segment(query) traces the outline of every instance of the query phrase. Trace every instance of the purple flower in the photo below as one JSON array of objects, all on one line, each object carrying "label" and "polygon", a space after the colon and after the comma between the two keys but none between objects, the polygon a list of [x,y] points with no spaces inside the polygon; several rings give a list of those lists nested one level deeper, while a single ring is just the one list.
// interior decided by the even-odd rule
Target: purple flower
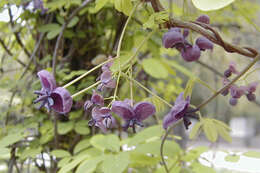
[{"label": "purple flower", "polygon": [[183,44],[184,42],[184,38],[182,34],[181,33],[180,28],[171,28],[170,30],[163,35],[163,37],[162,41],[165,48],[172,48],[179,44]]},{"label": "purple flower", "polygon": [[205,51],[207,49],[211,49],[212,51],[213,47],[213,43],[205,37],[199,37],[198,39],[197,37],[196,44],[197,44],[201,51]]},{"label": "purple flower", "polygon": [[247,90],[250,94],[251,93],[255,92],[258,84],[258,82],[253,82],[249,84],[248,83]]},{"label": "purple flower", "polygon": [[208,15],[202,15],[200,16],[195,20],[202,23],[209,24],[210,23],[210,19]]},{"label": "purple flower", "polygon": [[115,126],[116,121],[115,120],[112,116],[111,114],[111,110],[109,108],[105,107],[94,107],[92,110],[92,118],[89,122],[89,126],[94,126],[98,127],[104,132],[106,132],[108,128]]},{"label": "purple flower", "polygon": [[163,122],[163,128],[166,129],[171,125],[175,123],[182,118],[183,118],[186,129],[188,129],[188,127],[191,123],[188,117],[189,115],[188,108],[189,110],[190,101],[190,97],[186,97],[188,98],[184,99],[184,93],[182,92],[177,98],[174,105],[169,113],[164,117]]},{"label": "purple flower", "polygon": [[112,112],[113,112],[125,120],[125,122],[124,129],[128,129],[128,127],[132,127],[134,130],[135,126],[136,125],[143,126],[142,121],[154,114],[155,114],[156,110],[154,105],[148,102],[140,102],[134,105],[134,107],[132,107],[129,103],[129,101],[114,101],[112,104]]},{"label": "purple flower", "polygon": [[184,60],[189,62],[198,60],[200,58],[201,52],[200,54],[200,49],[197,45],[193,45],[193,46],[188,45],[185,49],[182,49],[181,54]]},{"label": "purple flower", "polygon": [[36,10],[38,9],[41,10],[42,15],[43,14],[47,12],[48,10],[49,9],[45,8],[44,9],[43,2],[42,0],[33,0],[33,9]]},{"label": "purple flower", "polygon": [[61,87],[57,87],[56,84],[56,82],[53,76],[48,71],[44,70],[40,71],[37,74],[41,82],[42,88],[40,91],[35,91],[34,93],[38,95],[38,98],[33,102],[36,103],[41,102],[39,109],[43,107],[44,105],[48,110],[52,109],[57,112],[60,113],[64,114],[69,112],[71,110],[72,104],[72,98],[69,92],[65,89]]},{"label": "purple flower", "polygon": [[112,61],[110,61],[108,62],[102,66],[102,70],[103,72],[106,71],[110,71],[110,68],[113,64],[113,60],[111,59],[114,59],[110,56],[107,58]]},{"label": "purple flower", "polygon": [[91,99],[92,100],[87,100],[84,104],[84,110],[88,110],[92,105],[103,106],[104,106],[104,100],[103,96],[102,96],[99,94],[94,90],[93,89],[93,93]]}]

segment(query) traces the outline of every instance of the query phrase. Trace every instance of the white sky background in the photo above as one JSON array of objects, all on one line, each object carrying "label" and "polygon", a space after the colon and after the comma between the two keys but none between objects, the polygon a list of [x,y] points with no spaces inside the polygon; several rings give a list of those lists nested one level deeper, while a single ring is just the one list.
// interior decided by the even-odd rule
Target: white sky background
[{"label": "white sky background", "polygon": [[[215,168],[226,168],[226,169],[238,171],[248,173],[260,173],[260,159],[248,158],[250,157],[241,156],[239,161],[235,163],[227,162],[224,159],[227,154],[223,152],[220,151],[216,152],[216,154],[214,158],[213,156],[213,152],[211,151],[204,153],[201,155],[206,158],[212,163],[213,163]],[[11,6],[12,14],[14,18],[14,20],[17,19],[22,12],[22,8],[18,8],[15,6]],[[0,12],[0,21],[7,22],[9,22],[9,18],[8,11],[6,8],[1,14]],[[210,166],[210,165],[207,161],[203,160],[201,160],[201,163],[205,165]],[[32,8],[32,4],[31,3],[29,8]]]}]

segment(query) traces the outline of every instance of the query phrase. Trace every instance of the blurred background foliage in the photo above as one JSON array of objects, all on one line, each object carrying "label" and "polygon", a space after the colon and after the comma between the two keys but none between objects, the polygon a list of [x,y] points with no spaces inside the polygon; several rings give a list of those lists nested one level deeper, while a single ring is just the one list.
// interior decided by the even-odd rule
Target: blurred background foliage
[{"label": "blurred background foliage", "polygon": [[[139,128],[137,134],[123,132],[120,128],[111,130],[110,134],[102,134],[98,129],[88,128],[88,122],[91,112],[83,112],[83,103],[90,98],[92,90],[75,98],[72,110],[68,115],[59,115],[57,127],[59,145],[55,145],[53,116],[42,109],[38,111],[32,101],[36,98],[32,91],[40,89],[40,83],[36,76],[36,72],[42,69],[52,70],[52,60],[57,38],[69,15],[82,4],[82,0],[43,0],[43,7],[36,6],[39,0],[1,0],[0,5],[0,97],[0,171],[5,172],[74,172],[78,173],[97,172],[117,173],[122,172],[165,172],[160,162],[160,138],[164,131],[160,125],[156,125],[156,118],[151,118],[145,122],[146,129]],[[162,35],[166,30],[158,26],[169,17],[169,0],[160,0],[167,12],[155,13],[149,3],[142,3],[135,12],[126,31],[122,46],[122,55],[121,59],[127,61],[147,36],[150,30],[156,30],[150,39],[144,43],[138,54],[133,70],[134,78],[169,102],[173,103],[177,95],[188,88],[192,89],[192,104],[197,105],[210,96],[213,92],[204,85],[205,83],[215,90],[222,86],[222,77],[215,72],[207,68],[205,64],[222,73],[227,68],[230,61],[238,62],[240,70],[248,63],[248,59],[236,54],[228,54],[220,46],[215,46],[213,52],[204,52],[199,62],[185,63],[177,51],[163,48],[161,42]],[[118,40],[128,16],[137,0],[126,0],[124,5],[120,7],[120,0],[97,0],[90,3],[71,19],[65,30],[57,53],[56,78],[58,84],[62,86],[83,73],[102,62],[109,56],[115,56]],[[204,12],[200,11],[194,7],[190,0],[173,0],[172,9],[174,17],[189,21],[195,20],[202,13],[210,16],[212,25],[218,29],[224,39],[237,45],[244,45],[260,50],[259,41],[260,24],[258,20],[260,7],[257,1],[252,0],[248,1],[238,0],[226,7],[216,11]],[[230,142],[229,128],[216,119],[220,120],[228,124],[233,117],[243,117],[252,118],[259,127],[259,102],[249,103],[244,99],[240,100],[238,106],[234,107],[229,106],[227,97],[219,96],[200,112],[207,117],[190,132],[191,139],[197,137],[199,130],[204,129],[206,137],[212,142],[224,140],[217,139],[218,135]],[[195,142],[188,139],[181,125],[165,144],[165,154],[168,158],[168,164],[173,172],[203,172],[207,173],[219,171],[210,166],[203,165],[199,160],[201,153],[208,151],[211,146],[207,143],[207,147],[196,147],[187,143]],[[159,100],[134,84],[134,97],[136,101],[146,100],[155,104],[160,121],[170,108]],[[67,89],[73,94],[87,87],[94,83],[102,70],[97,70]],[[118,96],[120,100],[130,97],[128,80],[121,78]],[[242,83],[259,80],[259,73],[256,72],[246,80],[238,81]],[[238,161],[240,155],[228,154],[227,161],[234,162]],[[251,152],[243,154],[250,157],[259,157],[259,153]],[[193,33],[189,38],[192,43],[199,34]],[[106,90],[105,97],[111,96],[113,90]],[[259,135],[260,129],[258,128],[255,135]]]}]

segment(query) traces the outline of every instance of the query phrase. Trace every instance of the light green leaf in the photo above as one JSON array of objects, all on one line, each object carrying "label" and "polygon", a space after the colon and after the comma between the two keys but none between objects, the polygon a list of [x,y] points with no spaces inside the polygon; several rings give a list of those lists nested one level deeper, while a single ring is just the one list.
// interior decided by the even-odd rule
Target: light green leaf
[{"label": "light green leaf", "polygon": [[52,155],[58,158],[68,157],[71,156],[69,152],[65,150],[58,149],[56,150],[51,151],[51,155]]},{"label": "light green leaf", "polygon": [[6,159],[10,158],[10,149],[8,148],[0,148],[0,159]]},{"label": "light green leaf", "polygon": [[210,142],[214,142],[216,141],[218,136],[217,129],[215,125],[212,121],[211,119],[203,119],[203,129],[206,136],[208,140],[212,141]]},{"label": "light green leaf", "polygon": [[129,166],[132,167],[142,167],[154,165],[158,164],[161,160],[161,158],[157,156],[151,157],[146,154],[143,153],[135,152],[135,149],[134,151],[130,152],[130,161],[131,161]]},{"label": "light green leaf", "polygon": [[91,172],[95,171],[96,168],[99,163],[103,160],[103,156],[99,156],[97,157],[96,157],[83,161],[79,166],[76,171],[76,173],[93,173]]},{"label": "light green leaf", "polygon": [[95,2],[95,6],[94,10],[93,10],[90,12],[96,13],[97,12],[105,6],[109,0],[96,0]]},{"label": "light green leaf", "polygon": [[129,16],[133,8],[133,6],[131,0],[114,0],[114,3],[115,7],[118,11],[122,12],[126,15]]},{"label": "light green leaf", "polygon": [[194,78],[190,78],[186,85],[184,92],[184,98],[188,97],[187,96],[191,97],[192,92],[195,82],[196,79]]},{"label": "light green leaf", "polygon": [[90,131],[87,124],[88,124],[86,120],[81,120],[81,121],[76,123],[74,129],[77,133],[82,135],[86,135],[90,133]]},{"label": "light green leaf", "polygon": [[225,161],[230,162],[238,162],[240,158],[240,156],[238,155],[228,155],[225,157]]},{"label": "light green leaf", "polygon": [[193,162],[192,167],[192,171],[194,171],[194,173],[216,173],[216,172],[213,168],[205,166],[197,162]]},{"label": "light green leaf", "polygon": [[227,6],[234,2],[236,0],[192,0],[193,3],[195,7],[199,9],[199,10],[206,11],[217,10]]},{"label": "light green leaf", "polygon": [[260,152],[253,151],[250,151],[243,153],[243,155],[249,157],[256,158],[260,159]]},{"label": "light green leaf", "polygon": [[110,155],[106,156],[104,160],[102,165],[102,169],[104,173],[122,173],[127,167],[129,163],[129,154],[126,152],[122,152],[116,155]]},{"label": "light green leaf", "polygon": [[202,122],[197,122],[193,127],[189,135],[190,140],[191,139],[194,139],[199,133],[200,127],[202,126]]},{"label": "light green leaf", "polygon": [[20,157],[22,159],[28,159],[29,157],[32,158],[36,158],[37,155],[41,153],[42,148],[40,147],[38,148],[31,148],[25,149],[22,153]]},{"label": "light green leaf", "polygon": [[167,70],[161,62],[157,59],[151,58],[147,58],[149,59],[145,59],[142,61],[142,65],[144,69],[144,71],[150,75],[155,78],[167,78],[168,74],[168,71]]},{"label": "light green leaf", "polygon": [[72,28],[74,26],[78,23],[79,19],[76,15],[75,17],[72,18],[70,22],[69,22],[67,26],[68,28]]},{"label": "light green leaf", "polygon": [[228,142],[232,142],[232,139],[230,135],[229,130],[218,124],[215,124],[217,128],[218,133],[222,138]]},{"label": "light green leaf", "polygon": [[160,137],[162,135],[163,131],[162,125],[154,125],[156,126],[152,126],[144,129],[143,131],[139,132],[133,137],[129,140],[128,145],[130,145],[130,146],[138,144],[155,137]]},{"label": "light green leaf", "polygon": [[55,30],[51,30],[49,33],[48,31],[47,38],[48,39],[50,40],[56,37],[61,31],[61,27]]},{"label": "light green leaf", "polygon": [[58,30],[62,27],[58,24],[54,23],[50,23],[50,24],[43,25],[38,28],[39,32],[48,32],[56,30]]},{"label": "light green leaf", "polygon": [[72,121],[68,121],[70,122],[63,123],[59,122],[58,125],[58,132],[61,136],[62,135],[66,134],[72,130],[74,126],[74,122]]},{"label": "light green leaf", "polygon": [[4,137],[0,140],[0,148],[3,148],[15,143],[24,138],[23,137],[20,133],[16,133],[18,134],[10,134]]},{"label": "light green leaf", "polygon": [[64,166],[68,164],[72,159],[71,157],[65,157],[58,162],[58,166],[59,168]]},{"label": "light green leaf", "polygon": [[81,140],[75,147],[73,152],[74,154],[78,153],[78,152],[83,150],[84,149],[88,148],[91,144],[90,145],[90,140],[88,139],[83,139],[85,140]]},{"label": "light green leaf", "polygon": [[82,156],[77,157],[71,162],[70,162],[66,165],[61,168],[58,173],[67,173],[74,168],[81,162],[86,159],[90,157],[89,155],[80,155]]},{"label": "light green leaf", "polygon": [[112,151],[119,152],[120,146],[120,141],[118,137],[119,136],[113,135],[115,134],[106,135],[106,136],[99,134],[100,135],[96,135],[91,138],[90,143],[95,147],[101,150],[105,150],[106,149]]}]

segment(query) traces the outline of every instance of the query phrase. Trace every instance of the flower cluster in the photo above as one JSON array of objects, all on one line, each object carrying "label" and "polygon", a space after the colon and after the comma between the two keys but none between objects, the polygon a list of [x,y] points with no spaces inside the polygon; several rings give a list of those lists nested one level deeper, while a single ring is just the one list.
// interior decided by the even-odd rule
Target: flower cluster
[{"label": "flower cluster", "polygon": [[183,122],[186,129],[188,129],[189,125],[191,125],[191,123],[190,118],[194,118],[198,115],[196,115],[194,110],[189,107],[190,103],[190,98],[189,96],[185,98],[184,97],[184,92],[180,93],[176,100],[174,105],[168,114],[164,117],[163,122],[163,128],[166,129],[170,126],[175,123],[179,120],[183,118]]},{"label": "flower cluster", "polygon": [[[234,106],[237,105],[238,101],[238,99],[242,97],[243,95],[247,95],[246,96],[249,101],[253,101],[257,98],[256,97],[254,93],[256,90],[258,83],[259,82],[252,82],[245,86],[238,86],[234,84],[229,87],[229,88],[225,90],[221,93],[223,96],[227,96],[230,92],[231,97],[229,101],[230,105]],[[229,83],[229,79],[227,79],[233,75],[231,74],[236,74],[237,76],[240,72],[236,69],[236,64],[233,62],[232,61],[229,65],[229,67],[224,73],[225,78],[223,80],[223,85],[227,85]]]},{"label": "flower cluster", "polygon": [[46,70],[42,70],[37,73],[38,76],[41,82],[42,88],[41,90],[33,92],[38,95],[38,98],[33,102],[36,103],[41,102],[39,109],[43,107],[46,107],[49,111],[52,109],[56,112],[63,114],[67,113],[71,110],[72,104],[73,103],[72,98],[70,94],[65,88],[56,86],[56,82],[54,76],[47,71]]},{"label": "flower cluster", "polygon": [[[162,39],[163,45],[166,48],[175,48],[180,52],[181,52],[182,57],[184,60],[189,62],[198,60],[200,58],[201,52],[201,51],[205,51],[207,49],[213,50],[213,43],[205,37],[201,37],[197,38],[195,44],[193,45],[186,40],[189,34],[189,30],[184,28],[183,33],[180,28],[176,27],[172,28],[170,28],[169,31],[164,34]],[[206,23],[204,24],[209,24],[209,17],[205,15],[201,15],[197,20],[199,22]]]},{"label": "flower cluster", "polygon": [[[99,92],[100,91],[103,91],[104,88],[115,88],[116,84],[116,82],[112,77],[112,73],[110,69],[110,68],[113,64],[113,61],[111,60],[111,61],[107,63],[102,66],[102,73],[100,77],[97,79],[100,79],[101,83],[98,87]],[[111,59],[113,58],[109,57],[109,59]]]}]

